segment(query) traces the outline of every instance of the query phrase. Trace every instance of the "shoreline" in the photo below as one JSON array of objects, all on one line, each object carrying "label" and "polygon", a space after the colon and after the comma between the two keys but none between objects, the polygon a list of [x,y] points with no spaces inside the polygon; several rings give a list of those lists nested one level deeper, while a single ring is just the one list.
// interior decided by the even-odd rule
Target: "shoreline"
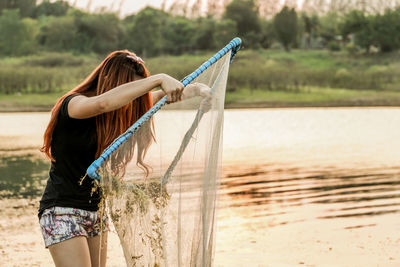
[{"label": "shoreline", "polygon": [[[298,92],[282,91],[271,91],[259,89],[250,90],[246,89],[238,90],[234,92],[227,92],[225,98],[225,109],[248,109],[271,108],[317,108],[340,107],[400,107],[400,91],[381,91],[340,89],[326,88],[309,88],[305,88]],[[9,112],[50,112],[57,100],[64,94],[62,92],[47,94],[22,94],[18,95],[12,94],[6,95],[0,93],[0,112],[4,113]]]},{"label": "shoreline", "polygon": [[[389,103],[375,102],[361,102],[355,103],[346,101],[342,102],[338,102],[316,103],[301,103],[279,102],[270,102],[248,103],[231,103],[225,104],[225,109],[263,109],[296,108],[371,108],[375,107],[380,108],[385,107],[389,107],[393,108],[400,107],[400,102]],[[4,106],[0,105],[0,113],[19,113],[42,112],[50,112],[53,106],[16,106],[10,105]]]}]

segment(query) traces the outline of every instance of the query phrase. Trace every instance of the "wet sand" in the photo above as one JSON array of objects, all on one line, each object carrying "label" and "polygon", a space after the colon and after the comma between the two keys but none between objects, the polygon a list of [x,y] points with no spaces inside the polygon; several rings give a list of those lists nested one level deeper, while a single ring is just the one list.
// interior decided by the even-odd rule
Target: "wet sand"
[{"label": "wet sand", "polygon": [[[256,219],[243,207],[234,209],[223,209],[219,211],[220,219],[218,223],[215,262],[215,266],[294,266],[298,265],[315,266],[400,266],[400,227],[398,223],[391,220],[391,216],[379,216],[379,223],[360,225],[357,219],[344,219],[323,225],[319,222],[315,221],[275,225],[277,219],[272,217],[267,220],[264,218]],[[53,266],[49,251],[45,249],[36,214],[38,199],[29,200],[25,199],[8,199],[0,201],[2,208],[0,212],[0,236],[1,266]],[[108,261],[107,266],[126,266],[116,233],[110,232],[109,238]],[[340,227],[349,223],[354,225],[345,231]],[[333,229],[327,233],[325,229]]]},{"label": "wet sand", "polygon": [[[3,207],[0,212],[0,247],[1,253],[0,262],[0,266],[52,266],[54,265],[49,251],[44,247],[44,243],[38,221],[37,213],[38,203],[39,199],[8,199],[6,200],[2,199],[0,205]],[[118,237],[114,234],[110,234],[109,251],[109,264],[106,266],[125,266],[125,262],[123,258],[122,251],[120,251]]]}]

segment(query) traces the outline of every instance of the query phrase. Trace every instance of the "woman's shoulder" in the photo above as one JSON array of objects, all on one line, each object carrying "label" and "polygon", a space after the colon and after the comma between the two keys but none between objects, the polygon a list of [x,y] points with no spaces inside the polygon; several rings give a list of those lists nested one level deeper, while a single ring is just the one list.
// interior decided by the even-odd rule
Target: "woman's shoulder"
[{"label": "woman's shoulder", "polygon": [[72,94],[71,94],[67,96],[66,96],[61,104],[59,113],[59,117],[64,118],[70,119],[70,117],[68,113],[68,105],[72,98],[77,97],[75,96],[79,96],[82,94],[76,93]]}]

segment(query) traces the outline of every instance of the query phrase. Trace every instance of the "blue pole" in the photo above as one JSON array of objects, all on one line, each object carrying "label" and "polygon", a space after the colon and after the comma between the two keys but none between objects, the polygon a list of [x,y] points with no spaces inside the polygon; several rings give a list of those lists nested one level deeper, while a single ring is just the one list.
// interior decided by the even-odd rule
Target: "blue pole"
[{"label": "blue pole", "polygon": [[[159,110],[167,103],[167,95],[160,100],[140,118],[129,128],[109,145],[100,156],[98,159],[97,159],[88,167],[87,172],[88,176],[93,179],[100,180],[100,177],[97,171],[106,159],[123,143],[132,135],[146,122]],[[235,55],[240,48],[241,44],[241,39],[237,37],[231,41],[223,48],[193,72],[182,80],[182,83],[185,87],[189,84],[202,73],[230,51],[232,50],[230,62],[232,62]]]}]

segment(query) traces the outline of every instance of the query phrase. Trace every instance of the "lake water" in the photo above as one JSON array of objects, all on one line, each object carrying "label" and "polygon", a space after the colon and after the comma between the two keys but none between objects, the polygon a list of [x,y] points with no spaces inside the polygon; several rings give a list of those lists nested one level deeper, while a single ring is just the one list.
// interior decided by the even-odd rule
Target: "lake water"
[{"label": "lake water", "polygon": [[[291,266],[295,265],[318,266],[400,266],[400,108],[303,108],[291,109],[227,110],[225,114],[224,141],[224,163],[218,214],[218,226],[215,261],[216,266]],[[0,113],[0,198],[23,197],[27,198],[39,196],[47,179],[48,165],[38,151],[45,126],[50,118],[48,113]]]}]

